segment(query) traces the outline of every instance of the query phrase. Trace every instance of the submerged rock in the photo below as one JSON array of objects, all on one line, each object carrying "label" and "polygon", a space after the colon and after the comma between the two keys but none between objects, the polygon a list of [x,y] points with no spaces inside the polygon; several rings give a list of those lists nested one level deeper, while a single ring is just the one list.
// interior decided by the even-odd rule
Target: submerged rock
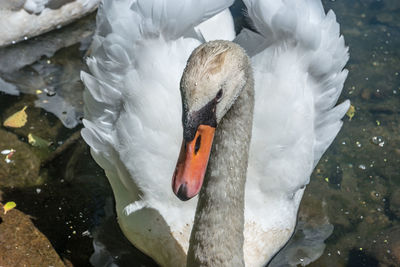
[{"label": "submerged rock", "polygon": [[56,252],[49,241],[34,225],[30,219],[29,216],[15,209],[10,211],[5,215],[2,213],[3,205],[0,203],[0,255],[0,266],[45,266],[64,267],[65,265]]},{"label": "submerged rock", "polygon": [[6,155],[1,154],[0,163],[0,187],[21,187],[35,185],[41,183],[39,175],[40,163],[39,159],[32,151],[29,145],[19,140],[17,136],[9,132],[0,129],[0,151],[4,151],[14,149],[13,155],[9,157],[9,161],[6,161]]}]

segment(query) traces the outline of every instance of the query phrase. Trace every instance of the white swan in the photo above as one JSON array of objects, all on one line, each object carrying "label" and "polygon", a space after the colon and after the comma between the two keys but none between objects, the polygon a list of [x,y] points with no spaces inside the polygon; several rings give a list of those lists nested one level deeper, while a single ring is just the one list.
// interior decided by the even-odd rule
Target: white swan
[{"label": "white swan", "polygon": [[[171,191],[171,177],[174,170],[182,138],[181,105],[179,82],[188,57],[197,46],[207,40],[218,37],[220,32],[233,32],[232,20],[226,11],[206,24],[197,26],[203,21],[222,11],[230,5],[231,1],[201,1],[124,0],[120,1],[104,1],[97,16],[98,28],[92,44],[93,54],[87,61],[91,74],[81,73],[85,86],[85,117],[82,135],[91,148],[93,157],[105,171],[114,191],[119,224],[126,237],[137,247],[164,266],[184,266],[196,204],[196,198],[182,203]],[[325,14],[319,0],[297,1],[249,1],[244,1],[258,34],[244,29],[234,40],[246,49],[252,63],[255,85],[255,107],[245,194],[243,259],[247,266],[262,266],[283,246],[292,234],[296,221],[298,206],[312,170],[341,127],[341,119],[349,105],[347,101],[334,108],[348,71],[342,70],[349,57],[333,13]],[[224,34],[227,40],[231,34]]]},{"label": "white swan", "polygon": [[100,0],[14,0],[12,1],[0,1],[0,46],[3,46],[15,43],[49,31],[55,28],[69,23],[95,10]]}]

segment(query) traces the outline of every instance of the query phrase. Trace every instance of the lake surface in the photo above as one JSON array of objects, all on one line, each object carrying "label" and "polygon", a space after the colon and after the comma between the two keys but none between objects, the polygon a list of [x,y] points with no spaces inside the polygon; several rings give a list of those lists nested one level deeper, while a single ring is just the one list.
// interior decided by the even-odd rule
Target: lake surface
[{"label": "lake surface", "polygon": [[[365,0],[351,1],[341,0],[337,1],[323,1],[326,10],[333,9],[336,15],[350,52],[350,59],[346,67],[350,71],[339,102],[350,99],[355,110],[353,118],[345,117],[343,128],[314,171],[302,201],[297,228],[292,240],[274,259],[270,266],[306,265],[315,266],[400,266],[400,52],[400,1],[390,0]],[[70,25],[25,42],[0,49],[0,118],[2,123],[11,115],[27,106],[27,124],[21,128],[0,127],[0,151],[12,148],[16,150],[9,163],[2,158],[0,162],[0,186],[2,203],[15,200],[18,209],[32,216],[35,226],[46,235],[58,253],[76,266],[91,266],[89,259],[93,252],[93,237],[99,242],[96,248],[101,251],[100,243],[107,245],[103,250],[103,258],[93,257],[92,261],[113,260],[121,266],[131,266],[134,261],[139,266],[155,266],[154,262],[133,248],[122,236],[115,221],[112,193],[102,169],[91,159],[88,147],[79,137],[83,112],[82,92],[83,88],[79,78],[79,71],[86,68],[83,59],[86,55],[95,25],[94,14]],[[39,140],[34,146],[29,144],[29,134],[33,134],[35,140]],[[243,20],[239,17],[235,17],[238,24]],[[240,4],[233,11],[240,10]]]}]

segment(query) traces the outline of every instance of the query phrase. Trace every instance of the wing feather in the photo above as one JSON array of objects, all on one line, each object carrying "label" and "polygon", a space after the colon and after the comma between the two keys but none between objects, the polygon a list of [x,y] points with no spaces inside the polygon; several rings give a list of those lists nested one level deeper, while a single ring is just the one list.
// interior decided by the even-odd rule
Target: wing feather
[{"label": "wing feather", "polygon": [[[301,167],[295,162],[286,166],[284,171],[277,170],[268,164],[257,172],[266,176],[278,176],[284,180],[275,186],[280,186],[282,182],[286,184],[288,189],[287,193],[292,193],[308,183],[310,173],[322,154],[333,140],[341,125],[340,121],[349,105],[347,101],[337,107],[333,108],[337,101],[347,75],[347,70],[342,70],[348,59],[348,50],[340,33],[334,12],[329,11],[326,15],[319,0],[292,1],[279,1],[245,0],[248,14],[259,34],[244,30],[236,39],[249,53],[252,59],[255,78],[256,92],[255,124],[253,130],[254,142],[257,146],[256,152],[252,156],[276,163],[277,159],[276,152],[288,155],[279,161],[286,159],[300,151],[304,154],[297,159],[307,158],[310,162],[303,162]],[[284,173],[290,177],[281,177],[281,173]],[[335,129],[330,135],[325,132]],[[296,168],[302,169],[301,176]],[[264,190],[271,190],[271,186]],[[298,181],[292,178],[299,177]]]},{"label": "wing feather", "polygon": [[[232,4],[232,0],[219,1],[137,0],[104,0],[99,8],[97,18],[97,29],[93,39],[91,56],[87,60],[90,74],[82,72],[81,76],[86,88],[84,93],[85,113],[83,137],[90,146],[93,157],[106,172],[116,197],[116,208],[121,228],[132,243],[164,265],[179,266],[183,264],[190,233],[187,229],[182,236],[183,228],[191,224],[194,214],[196,199],[183,203],[173,195],[170,185],[182,138],[181,113],[181,101],[179,87],[180,78],[189,55],[201,42],[214,36],[224,36],[222,31],[233,32],[232,18],[225,12],[222,19],[232,28],[220,29],[211,25],[204,27],[199,24],[224,10]],[[147,216],[148,220],[143,220],[141,216]],[[154,226],[153,232],[147,230]],[[214,24],[222,21],[218,18]]]},{"label": "wing feather", "polygon": [[[308,183],[311,172],[342,126],[341,120],[349,106],[348,100],[335,107],[348,72],[343,69],[348,59],[348,49],[344,44],[335,15],[331,10],[326,15],[319,0],[244,0],[251,23],[257,32],[245,29],[234,40],[245,48],[252,60],[255,83],[255,100],[254,121],[246,190],[246,221],[259,221],[264,231],[283,231],[288,228],[288,239],[294,228],[298,207],[305,187]],[[270,256],[273,252],[266,250],[263,254]],[[287,240],[282,239],[281,247]],[[266,248],[269,244],[259,245]]]}]

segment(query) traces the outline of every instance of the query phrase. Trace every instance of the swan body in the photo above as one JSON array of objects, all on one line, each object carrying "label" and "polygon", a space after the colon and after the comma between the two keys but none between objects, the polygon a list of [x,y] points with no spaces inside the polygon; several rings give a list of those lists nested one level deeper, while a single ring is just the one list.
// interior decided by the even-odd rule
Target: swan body
[{"label": "swan body", "polygon": [[14,0],[10,1],[0,1],[0,46],[4,46],[10,44],[32,37],[69,23],[95,10],[98,6],[99,0]]},{"label": "swan body", "polygon": [[[134,245],[163,266],[185,266],[197,197],[182,203],[171,190],[171,177],[174,171],[182,138],[182,108],[179,83],[187,61],[193,50],[203,42],[222,38],[230,40],[234,37],[232,19],[226,9],[233,1],[140,1],[132,0],[110,1],[105,0],[99,8],[97,19],[97,29],[92,46],[92,56],[86,60],[91,74],[83,72],[81,76],[86,88],[84,95],[85,105],[85,116],[82,136],[91,148],[92,156],[105,171],[114,192],[119,224],[124,234]],[[348,100],[335,107],[348,71],[343,69],[349,56],[333,12],[326,14],[319,0],[291,1],[246,0],[248,14],[258,33],[245,29],[233,40],[246,50],[253,68],[255,99],[252,133],[249,152],[245,193],[243,254],[246,266],[263,266],[289,239],[295,227],[298,207],[312,170],[341,127],[341,119],[349,107]]]}]

